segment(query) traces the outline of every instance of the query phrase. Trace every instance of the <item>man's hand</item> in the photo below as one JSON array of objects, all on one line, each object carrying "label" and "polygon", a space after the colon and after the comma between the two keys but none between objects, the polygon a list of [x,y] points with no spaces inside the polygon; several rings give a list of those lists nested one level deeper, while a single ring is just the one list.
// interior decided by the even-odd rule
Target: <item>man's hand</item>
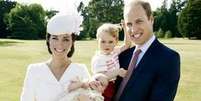
[{"label": "man's hand", "polygon": [[125,77],[127,74],[127,70],[123,69],[125,68],[120,68],[119,71],[118,75],[121,77]]}]

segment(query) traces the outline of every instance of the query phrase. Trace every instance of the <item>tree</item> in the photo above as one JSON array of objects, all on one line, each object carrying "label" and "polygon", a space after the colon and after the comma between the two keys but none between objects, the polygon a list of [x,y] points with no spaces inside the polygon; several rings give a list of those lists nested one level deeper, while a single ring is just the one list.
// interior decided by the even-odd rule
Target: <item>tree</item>
[{"label": "tree", "polygon": [[183,37],[186,37],[190,38],[190,35],[189,37],[187,33],[189,33],[187,29],[187,24],[186,24],[188,21],[188,17],[186,16],[188,12],[187,13],[187,8],[184,8],[180,14],[179,13],[178,20],[178,29],[180,33],[181,33]]},{"label": "tree", "polygon": [[178,23],[179,30],[182,34],[184,36],[189,38],[190,39],[192,38],[201,39],[201,25],[200,27],[201,19],[201,8],[200,4],[201,6],[201,1],[199,0],[189,0],[186,7],[183,9],[179,16]]},{"label": "tree", "polygon": [[186,0],[173,0],[171,5],[169,9],[169,15],[168,19],[169,25],[168,23],[169,27],[169,30],[173,33],[173,37],[181,37],[182,36],[179,32],[177,26],[178,15],[181,11],[186,3]]},{"label": "tree", "polygon": [[54,10],[47,10],[46,13],[47,19],[49,19],[55,15],[56,15],[57,12],[58,14],[58,11]]},{"label": "tree", "polygon": [[29,7],[30,15],[29,13],[30,17],[30,18],[35,26],[35,30],[36,29],[39,36],[37,37],[40,38],[45,38],[46,28],[46,23],[47,23],[45,19],[46,13],[41,5],[37,4],[33,4],[29,5]]},{"label": "tree", "polygon": [[16,7],[11,10],[9,14],[5,17],[5,22],[6,20],[9,29],[11,33],[11,38],[28,39],[38,39],[45,38],[46,29],[45,12],[43,9],[41,5],[37,4],[32,4],[28,6],[29,5],[22,5],[18,4]]},{"label": "tree", "polygon": [[80,2],[80,4],[77,9],[79,13],[80,12],[81,12],[81,16],[82,15],[84,19],[83,23],[81,27],[83,28],[83,31],[81,31],[79,36],[76,38],[79,40],[89,38],[88,28],[89,24],[88,26],[89,22],[89,19],[87,11],[87,7],[86,9],[85,6],[83,2]]},{"label": "tree", "polygon": [[154,25],[154,31],[158,31],[159,29],[163,31],[164,32],[168,31],[169,27],[168,29],[169,25],[168,27],[168,15],[167,2],[168,1],[164,0],[162,5],[160,9],[159,7],[153,14],[155,18]]},{"label": "tree", "polygon": [[96,31],[99,26],[103,23],[107,22],[116,23],[120,23],[121,19],[123,19],[123,1],[121,0],[92,0],[88,3],[90,4],[86,7],[80,7],[80,10],[84,18],[83,27],[83,31],[80,33],[88,34],[85,36],[89,36],[91,38],[95,38],[96,34]]},{"label": "tree", "polygon": [[168,1],[164,0],[162,5],[160,9],[159,7],[153,14],[155,18],[154,25],[154,31],[158,31],[160,29],[164,31],[164,32],[169,31],[171,31],[172,35],[172,37],[181,37],[181,35],[178,30],[177,25],[178,14],[180,13],[186,3],[186,0],[172,0],[172,3],[169,9],[167,7],[167,2]]},{"label": "tree", "polygon": [[8,36],[8,32],[6,24],[3,20],[5,15],[10,12],[11,9],[15,7],[16,4],[17,3],[9,0],[7,0],[3,1],[5,0],[0,0],[0,38],[6,38]]}]

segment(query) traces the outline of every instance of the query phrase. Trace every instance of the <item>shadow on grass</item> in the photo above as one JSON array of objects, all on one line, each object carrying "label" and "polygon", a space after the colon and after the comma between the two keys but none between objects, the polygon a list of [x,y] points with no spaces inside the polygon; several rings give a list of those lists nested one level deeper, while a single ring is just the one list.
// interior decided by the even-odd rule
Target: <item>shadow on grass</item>
[{"label": "shadow on grass", "polygon": [[14,41],[0,41],[0,47],[3,46],[12,46],[18,43],[22,43],[24,42]]}]

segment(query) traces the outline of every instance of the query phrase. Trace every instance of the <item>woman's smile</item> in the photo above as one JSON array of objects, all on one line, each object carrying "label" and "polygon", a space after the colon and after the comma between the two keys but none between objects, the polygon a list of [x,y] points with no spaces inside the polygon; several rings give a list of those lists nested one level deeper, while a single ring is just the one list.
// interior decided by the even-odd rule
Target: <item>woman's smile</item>
[{"label": "woman's smile", "polygon": [[54,48],[54,50],[58,53],[66,52],[65,51],[65,49],[60,49]]}]

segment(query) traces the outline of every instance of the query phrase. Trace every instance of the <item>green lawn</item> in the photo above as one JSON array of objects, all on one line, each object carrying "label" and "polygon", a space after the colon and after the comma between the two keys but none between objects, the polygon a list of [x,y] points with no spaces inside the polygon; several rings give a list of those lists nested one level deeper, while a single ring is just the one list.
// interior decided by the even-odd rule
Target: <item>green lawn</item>
[{"label": "green lawn", "polygon": [[[41,62],[47,60],[50,56],[47,51],[45,43],[45,41],[16,40],[4,39],[0,39],[0,100],[3,101],[19,101],[19,98],[24,77],[26,70],[28,64],[32,63]],[[167,39],[163,40],[160,40],[168,46],[176,50],[180,53],[181,57],[181,78],[176,99],[175,101],[201,101],[201,95],[200,97],[201,91],[201,41],[194,40],[180,39]],[[95,52],[96,50],[97,42],[95,41],[77,41],[75,46],[76,50],[74,55],[72,59],[74,62],[85,63],[90,69],[90,62],[91,58]]]}]

